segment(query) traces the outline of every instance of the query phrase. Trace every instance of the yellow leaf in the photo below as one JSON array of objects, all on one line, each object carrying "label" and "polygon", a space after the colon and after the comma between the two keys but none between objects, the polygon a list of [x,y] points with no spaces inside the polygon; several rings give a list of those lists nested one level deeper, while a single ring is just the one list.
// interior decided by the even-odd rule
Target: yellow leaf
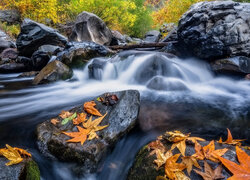
[{"label": "yellow leaf", "polygon": [[14,165],[12,164],[17,164],[23,161],[23,159],[17,150],[16,150],[7,144],[6,145],[7,148],[0,149],[0,154],[7,158],[9,161],[10,162],[6,163],[7,166]]}]

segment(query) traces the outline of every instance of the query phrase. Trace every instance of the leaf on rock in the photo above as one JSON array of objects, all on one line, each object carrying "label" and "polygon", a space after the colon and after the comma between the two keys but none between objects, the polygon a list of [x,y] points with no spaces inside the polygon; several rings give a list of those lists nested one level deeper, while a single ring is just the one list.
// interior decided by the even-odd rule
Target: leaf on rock
[{"label": "leaf on rock", "polygon": [[102,114],[93,106],[96,106],[96,103],[93,101],[88,102],[84,103],[84,109],[87,113],[98,116],[102,116]]},{"label": "leaf on rock", "polygon": [[185,164],[186,165],[188,174],[190,175],[191,171],[192,171],[192,167],[195,166],[195,167],[200,169],[201,168],[196,159],[197,158],[195,158],[192,156],[185,156],[187,157],[182,157],[182,164]]},{"label": "leaf on rock", "polygon": [[222,167],[220,164],[214,171],[212,168],[205,160],[204,162],[204,168],[205,172],[199,171],[198,170],[194,170],[195,172],[201,176],[203,176],[201,177],[205,180],[215,180],[224,179],[224,176],[222,174]]},{"label": "leaf on rock", "polygon": [[174,154],[176,155],[172,156],[166,160],[165,167],[165,175],[170,179],[177,179],[176,172],[180,172],[184,170],[187,167],[183,164],[177,163],[176,162],[178,159],[180,155],[181,154]]},{"label": "leaf on rock", "polygon": [[173,155],[171,151],[167,151],[166,153],[163,152],[158,149],[154,152],[156,152],[156,156],[157,158],[158,159],[154,160],[154,162],[157,166],[157,170],[158,169],[164,164],[165,164],[166,160],[172,156],[173,156]]},{"label": "leaf on rock", "polygon": [[156,154],[156,150],[160,150],[161,152],[165,152],[166,150],[165,146],[164,146],[160,140],[155,140],[157,141],[154,141],[150,143],[149,143],[147,147],[148,147],[148,150],[152,150],[149,154],[149,156],[151,156],[155,154]]},{"label": "leaf on rock", "polygon": [[245,140],[235,139],[233,139],[232,135],[229,129],[227,127],[228,135],[227,140],[224,142],[223,143],[221,136],[218,142],[217,140],[218,143],[225,144],[236,145],[241,146],[241,143],[240,142]]},{"label": "leaf on rock", "polygon": [[158,176],[157,175],[156,180],[168,180],[166,177],[162,176]]},{"label": "leaf on rock", "polygon": [[171,150],[174,150],[172,149],[178,148],[182,155],[185,156],[186,144],[185,139],[181,141],[173,144],[171,147]]},{"label": "leaf on rock", "polygon": [[228,180],[249,180],[250,178],[250,156],[240,148],[237,145],[236,147],[236,152],[238,160],[240,164],[240,165],[237,164],[233,162],[222,157],[219,157],[219,159],[222,163],[233,175],[232,177],[228,178]]},{"label": "leaf on rock", "polygon": [[176,173],[175,171],[175,175],[177,179],[178,180],[190,180],[190,178],[189,177],[185,175],[185,173],[181,171],[177,171]]},{"label": "leaf on rock", "polygon": [[79,132],[62,132],[66,135],[72,137],[72,139],[66,141],[69,142],[73,142],[75,143],[80,142],[82,146],[87,139],[87,136],[90,131],[89,129],[85,129],[79,126],[77,126]]},{"label": "leaf on rock", "polygon": [[67,117],[72,116],[73,113],[71,113],[68,111],[62,111],[60,115],[59,115],[62,119],[69,118]]},{"label": "leaf on rock", "polygon": [[28,152],[25,150],[20,148],[14,147],[15,150],[19,152],[19,154],[24,155],[22,156],[32,157],[32,155]]},{"label": "leaf on rock", "polygon": [[77,114],[76,111],[74,114],[69,117],[66,118],[62,120],[61,124],[63,125],[67,124],[67,123],[75,118],[76,118]]},{"label": "leaf on rock", "polygon": [[173,143],[179,142],[185,140],[188,136],[189,138],[190,134],[183,134],[182,132],[175,130],[177,131],[170,131],[165,133],[167,136],[167,140],[171,142],[175,142]]},{"label": "leaf on rock", "polygon": [[8,159],[9,161],[10,162],[6,163],[6,166],[11,166],[9,165],[17,164],[23,161],[23,159],[17,150],[16,150],[12,147],[7,144],[6,145],[7,148],[0,149],[0,154]]},{"label": "leaf on rock", "polygon": [[79,124],[84,122],[88,119],[86,119],[87,114],[85,113],[81,113],[79,114],[78,114],[76,118],[73,119],[73,124],[75,125],[79,125]]},{"label": "leaf on rock", "polygon": [[59,120],[55,118],[53,120],[52,118],[50,122],[54,125],[55,125],[60,122],[59,121]]},{"label": "leaf on rock", "polygon": [[208,159],[214,162],[220,162],[218,161],[218,157],[219,157],[223,155],[227,152],[228,148],[220,149],[215,150],[214,140],[213,142],[212,140],[208,145],[203,147],[197,142],[195,144],[195,149],[196,153],[193,155],[192,156],[200,160]]}]

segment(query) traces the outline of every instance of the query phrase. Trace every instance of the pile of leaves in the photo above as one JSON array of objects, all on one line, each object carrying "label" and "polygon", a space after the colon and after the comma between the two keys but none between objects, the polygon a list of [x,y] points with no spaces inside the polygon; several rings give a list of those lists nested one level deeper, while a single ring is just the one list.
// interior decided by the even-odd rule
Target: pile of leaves
[{"label": "pile of leaves", "polygon": [[[245,147],[241,146],[241,140],[233,139],[230,131],[228,128],[228,136],[227,140],[223,142],[221,138],[217,143],[224,144],[235,145],[237,157],[240,164],[236,164],[236,163],[222,157],[228,150],[227,148],[219,149],[215,149],[215,144],[214,140],[210,141],[208,145],[203,146],[198,142],[206,140],[198,137],[190,137],[190,134],[184,134],[179,131],[167,132],[163,135],[158,137],[156,141],[151,142],[147,147],[150,152],[149,157],[155,154],[156,158],[154,161],[157,170],[164,166],[165,172],[165,176],[160,176],[156,177],[156,180],[190,180],[190,175],[194,165],[194,172],[198,174],[205,180],[215,180],[224,179],[224,176],[222,174],[222,168],[223,166],[230,171],[234,175],[228,179],[231,180],[250,180],[250,156],[244,151],[241,148],[249,149],[249,147]],[[195,153],[190,156],[185,156],[186,148],[186,144],[194,145]],[[217,168],[215,170],[209,165],[208,161],[214,162],[218,164]],[[171,149],[167,149],[163,142],[172,143]],[[197,170],[202,169],[199,162],[204,162],[204,171]],[[173,151],[176,147],[180,153],[174,155]],[[184,172],[185,169],[187,173]]]},{"label": "pile of leaves", "polygon": [[[100,126],[99,125],[103,120],[106,117],[107,113],[103,115],[95,108],[96,104],[94,101],[88,101],[90,102],[85,102],[83,106],[84,110],[84,112],[78,113],[76,112],[62,111],[58,118],[51,119],[51,123],[55,125],[65,125],[72,121],[73,125],[77,127],[78,131],[76,132],[61,132],[64,134],[72,138],[72,139],[67,140],[67,142],[74,143],[78,143],[80,142],[82,146],[86,140],[92,140],[96,138],[99,138],[96,132],[104,129],[109,126],[108,125]],[[118,100],[117,96],[115,95],[105,95],[105,97],[100,97],[96,99],[100,101],[104,104],[109,105],[114,105]],[[93,116],[97,116],[97,118],[93,120]]]},{"label": "pile of leaves", "polygon": [[20,148],[14,147],[9,146],[11,145],[6,144],[6,148],[1,148],[0,151],[0,156],[3,156],[9,160],[8,164],[7,162],[6,165],[7,166],[8,166],[20,163],[25,159],[22,158],[31,157],[31,156],[32,155],[25,150]]}]

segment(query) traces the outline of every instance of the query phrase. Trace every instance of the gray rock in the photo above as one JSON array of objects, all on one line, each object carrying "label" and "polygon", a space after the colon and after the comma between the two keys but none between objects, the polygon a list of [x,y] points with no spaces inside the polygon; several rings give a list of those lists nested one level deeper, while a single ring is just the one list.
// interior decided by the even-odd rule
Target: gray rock
[{"label": "gray rock", "polygon": [[39,50],[37,51],[35,51],[32,56],[31,59],[31,64],[32,70],[38,71],[45,67],[49,61],[50,59],[50,55],[47,53],[43,51]]},{"label": "gray rock", "polygon": [[63,48],[58,46],[50,45],[44,45],[40,47],[39,48],[38,50],[46,53],[50,55],[50,56],[55,55],[59,54],[58,53],[63,51]]},{"label": "gray rock", "polygon": [[179,22],[178,31],[178,38],[180,42],[196,56],[200,58],[207,59],[222,58],[226,57],[237,56],[250,56],[250,11],[250,3],[238,3],[231,1],[214,1],[212,2],[201,2],[194,5],[183,15]]},{"label": "gray rock", "polygon": [[[88,140],[82,145],[79,143],[68,143],[65,141],[71,138],[61,133],[63,131],[77,131],[71,120],[67,125],[62,125],[59,123],[55,126],[49,120],[37,126],[38,146],[41,152],[50,157],[55,157],[63,161],[67,161],[80,163],[83,168],[81,173],[92,172],[96,171],[97,167],[99,163],[107,154],[107,153],[121,137],[128,133],[135,125],[139,111],[140,101],[140,95],[138,91],[134,90],[127,90],[129,91],[113,92],[108,94],[116,94],[119,100],[115,105],[111,106],[107,106],[99,102],[94,99],[97,105],[96,107],[100,112],[102,114],[108,113],[100,125],[102,126],[108,124],[109,126],[102,130],[97,132],[99,139]],[[83,105],[72,109],[70,112],[83,112]],[[62,120],[60,117],[56,117],[61,121]]]},{"label": "gray rock", "polygon": [[67,39],[56,31],[56,30],[46,26],[43,24],[38,23],[29,19],[25,19],[22,24],[21,28],[21,32],[18,36],[16,43],[17,43],[17,47],[19,51],[20,55],[28,57],[32,57],[31,56],[40,46],[45,45],[51,45],[62,46],[62,47],[67,43]]},{"label": "gray rock", "polygon": [[39,71],[31,71],[29,72],[25,72],[19,75],[18,77],[22,78],[23,77],[33,77],[39,74]]},{"label": "gray rock", "polygon": [[0,29],[0,54],[4,49],[11,48],[15,48],[16,46],[14,42],[12,42],[11,38],[4,32]]},{"label": "gray rock", "polygon": [[97,44],[93,42],[71,42],[67,44],[66,47],[63,52],[59,53],[58,55],[58,59],[67,65],[72,66],[78,66],[78,67],[85,64],[88,60],[96,57],[107,56],[113,54],[113,53],[111,50],[104,46]]},{"label": "gray rock", "polygon": [[73,41],[81,42],[86,41],[90,41],[103,45],[110,45],[110,44],[112,40],[112,34],[110,30],[103,21],[99,17],[94,14],[87,12],[83,11],[85,12],[83,12],[77,16],[74,26],[73,31],[70,37],[70,40]]},{"label": "gray rock", "polygon": [[9,59],[14,60],[18,57],[18,53],[16,49],[12,48],[8,48],[6,49],[0,54],[0,58],[3,59]]},{"label": "gray rock", "polygon": [[118,40],[118,44],[122,44],[126,42],[124,35],[123,35],[118,31],[112,31],[112,36]]},{"label": "gray rock", "polygon": [[3,180],[40,180],[40,172],[37,164],[31,159],[26,159],[22,162],[18,164],[9,166],[4,165],[10,160],[5,159],[7,158],[0,157],[0,179]]},{"label": "gray rock", "polygon": [[25,64],[13,62],[6,62],[8,63],[0,64],[0,73],[15,73],[27,71],[27,66],[26,68]]},{"label": "gray rock", "polygon": [[101,80],[102,76],[103,75],[99,72],[102,72],[104,69],[106,65],[107,61],[102,58],[101,59],[97,58],[94,58],[96,59],[92,59],[94,60],[89,64],[88,69],[89,78],[92,79]]},{"label": "gray rock", "polygon": [[20,22],[21,21],[21,17],[18,11],[16,10],[0,10],[0,21],[2,22],[6,22],[10,24],[15,24]]},{"label": "gray rock", "polygon": [[217,73],[222,73],[237,74],[241,74],[245,75],[250,73],[250,58],[242,56],[235,56],[237,57],[229,58],[228,58],[217,60],[211,63],[212,70]]},{"label": "gray rock", "polygon": [[67,66],[61,62],[57,60],[53,61],[47,65],[40,71],[38,75],[36,75],[33,81],[33,84],[39,84],[53,82],[60,80],[65,80],[71,78],[73,74],[72,70]]},{"label": "gray rock", "polygon": [[160,32],[156,30],[152,30],[152,31],[147,32],[143,40],[146,42],[158,42],[161,36],[161,33]]}]

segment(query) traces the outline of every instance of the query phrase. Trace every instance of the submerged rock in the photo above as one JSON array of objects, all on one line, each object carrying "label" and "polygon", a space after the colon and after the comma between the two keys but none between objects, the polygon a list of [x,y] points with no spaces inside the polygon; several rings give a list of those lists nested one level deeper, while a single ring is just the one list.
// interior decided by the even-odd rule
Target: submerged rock
[{"label": "submerged rock", "polygon": [[85,12],[83,12],[77,16],[71,36],[70,35],[70,40],[73,41],[81,42],[86,41],[90,41],[103,45],[110,45],[110,44],[112,40],[112,34],[110,30],[103,21],[103,20],[94,14],[87,12],[83,11]]},{"label": "submerged rock", "polygon": [[44,25],[36,22],[29,19],[25,19],[22,24],[21,29],[21,33],[18,35],[16,43],[17,43],[17,47],[21,56],[31,57],[32,55],[40,46],[45,45],[52,45],[61,46],[63,47],[67,42],[67,38],[60,34],[54,29]]},{"label": "submerged rock", "polygon": [[31,159],[27,159],[20,163],[15,165],[10,166],[6,166],[5,163],[6,163],[10,160],[5,159],[7,158],[0,157],[0,179],[7,180],[40,180],[40,172],[38,166],[35,161],[34,161]]},{"label": "submerged rock", "polygon": [[44,67],[34,79],[33,82],[33,84],[39,84],[52,82],[60,80],[65,80],[71,78],[73,74],[72,70],[67,66],[61,62],[57,60],[53,61]]},{"label": "submerged rock", "polygon": [[[97,132],[99,139],[88,140],[82,145],[79,143],[68,143],[65,141],[71,138],[61,133],[63,131],[76,131],[76,127],[73,125],[72,121],[65,125],[61,125],[61,123],[54,125],[49,120],[37,126],[38,146],[42,153],[49,157],[55,157],[62,161],[66,161],[78,163],[82,167],[81,174],[88,172],[94,172],[97,168],[100,161],[106,156],[108,151],[112,148],[119,139],[126,134],[135,126],[139,111],[140,101],[140,95],[138,91],[134,90],[126,90],[128,91],[114,92],[108,94],[114,94],[118,97],[118,101],[115,105],[111,106],[107,106],[97,101],[95,97],[94,100],[97,105],[96,107],[100,112],[102,114],[108,113],[100,125],[108,125],[108,127],[102,130]],[[71,109],[70,112],[83,112],[83,105]],[[56,117],[60,120],[62,118]]]},{"label": "submerged rock", "polygon": [[231,1],[214,1],[212,2],[201,2],[194,5],[183,15],[179,22],[178,31],[178,38],[181,43],[190,51],[196,56],[203,59],[211,59],[223,57],[238,56],[250,56],[250,23],[249,25],[250,17],[250,3],[239,3]]}]

